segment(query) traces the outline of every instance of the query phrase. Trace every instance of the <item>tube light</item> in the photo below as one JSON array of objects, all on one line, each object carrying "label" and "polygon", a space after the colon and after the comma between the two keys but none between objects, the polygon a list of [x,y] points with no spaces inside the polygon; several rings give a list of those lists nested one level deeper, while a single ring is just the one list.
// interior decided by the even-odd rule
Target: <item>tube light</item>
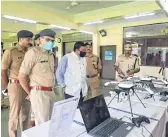
[{"label": "tube light", "polygon": [[135,14],[128,16],[123,17],[126,19],[136,18],[146,16],[151,16],[156,14],[153,12],[146,12],[144,13]]},{"label": "tube light", "polygon": [[103,23],[105,21],[92,21],[94,22],[90,22],[84,23],[84,25],[88,25],[95,24]]},{"label": "tube light", "polygon": [[123,17],[126,19],[129,19],[138,17],[138,15],[136,14],[132,15]]},{"label": "tube light", "polygon": [[126,35],[126,37],[132,37],[138,35],[138,33],[134,32],[127,32]]},{"label": "tube light", "polygon": [[151,16],[156,14],[153,12],[147,12],[145,13],[141,13],[137,16],[139,17],[146,16]]},{"label": "tube light", "polygon": [[94,34],[92,32],[84,31],[80,31],[80,32],[88,34]]},{"label": "tube light", "polygon": [[71,30],[71,28],[61,26],[57,26],[57,25],[52,24],[49,26],[56,28],[68,30]]},{"label": "tube light", "polygon": [[36,24],[37,22],[37,21],[26,19],[21,18],[12,16],[5,15],[1,16],[4,17],[4,18],[13,20],[25,22],[29,23],[33,23]]}]

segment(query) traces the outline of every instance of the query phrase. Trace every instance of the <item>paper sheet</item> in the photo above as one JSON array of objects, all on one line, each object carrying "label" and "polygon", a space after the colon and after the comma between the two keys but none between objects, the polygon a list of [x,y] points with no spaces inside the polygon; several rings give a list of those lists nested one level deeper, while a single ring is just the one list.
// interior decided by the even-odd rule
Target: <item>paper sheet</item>
[{"label": "paper sheet", "polygon": [[53,111],[50,124],[49,133],[49,137],[68,137],[68,135],[70,131],[73,120],[76,110],[78,102],[78,101],[73,100],[73,102],[71,99],[71,101],[64,103],[63,103],[60,105],[54,105],[53,110]]}]

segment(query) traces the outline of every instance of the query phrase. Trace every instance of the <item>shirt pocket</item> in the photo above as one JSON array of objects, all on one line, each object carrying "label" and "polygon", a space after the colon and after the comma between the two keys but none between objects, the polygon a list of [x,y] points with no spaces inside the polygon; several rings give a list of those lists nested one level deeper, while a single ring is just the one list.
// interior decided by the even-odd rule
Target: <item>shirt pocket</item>
[{"label": "shirt pocket", "polygon": [[39,69],[39,71],[44,74],[45,72],[46,74],[49,70],[50,72],[49,67],[49,63],[48,62],[42,63],[40,61],[39,66],[40,71]]},{"label": "shirt pocket", "polygon": [[122,59],[120,62],[119,60],[119,68],[121,68],[125,67],[124,62]]},{"label": "shirt pocket", "polygon": [[13,64],[16,68],[20,68],[21,65],[23,60],[23,59],[22,55],[21,57],[15,57],[13,60]]}]

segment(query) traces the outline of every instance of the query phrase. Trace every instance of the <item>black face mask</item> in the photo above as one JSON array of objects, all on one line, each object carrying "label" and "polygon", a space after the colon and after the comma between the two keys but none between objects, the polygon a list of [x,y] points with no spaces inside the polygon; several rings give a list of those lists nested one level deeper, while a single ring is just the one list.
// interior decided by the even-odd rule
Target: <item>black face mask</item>
[{"label": "black face mask", "polygon": [[28,45],[31,47],[34,45],[30,43]]},{"label": "black face mask", "polygon": [[84,52],[80,51],[80,57],[85,57],[86,53],[87,52]]}]

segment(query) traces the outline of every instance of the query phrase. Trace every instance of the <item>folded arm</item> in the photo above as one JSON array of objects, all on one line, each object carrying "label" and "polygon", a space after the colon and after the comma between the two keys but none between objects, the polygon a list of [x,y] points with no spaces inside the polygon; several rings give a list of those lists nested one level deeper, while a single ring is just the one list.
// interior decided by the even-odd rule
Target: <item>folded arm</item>
[{"label": "folded arm", "polygon": [[20,68],[19,74],[18,78],[21,85],[27,94],[29,95],[30,91],[30,85],[29,87],[28,77],[31,72],[31,71],[34,66],[36,62],[35,63],[36,58],[35,53],[33,50],[29,50],[25,55],[24,59]]}]

